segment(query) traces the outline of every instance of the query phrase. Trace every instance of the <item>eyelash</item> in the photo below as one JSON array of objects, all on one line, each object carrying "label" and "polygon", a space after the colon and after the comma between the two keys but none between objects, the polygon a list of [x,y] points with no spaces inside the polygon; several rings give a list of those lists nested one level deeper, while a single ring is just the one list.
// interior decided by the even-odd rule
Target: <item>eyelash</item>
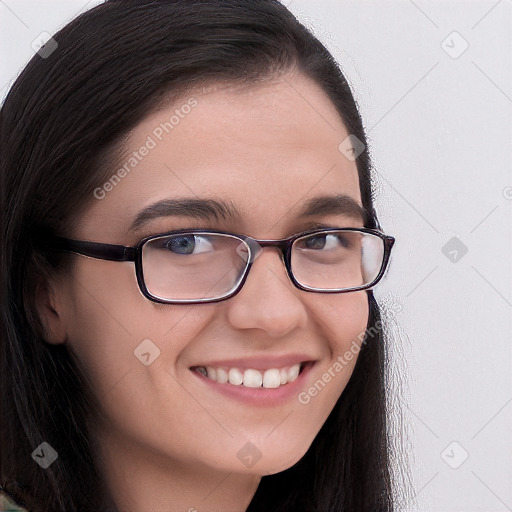
[{"label": "eyelash", "polygon": [[[334,229],[339,229],[347,226],[339,225],[333,225],[327,224],[315,223],[294,231],[283,237],[290,236],[300,233],[318,229],[323,229],[327,230]],[[217,228],[211,228],[206,225],[199,226],[188,226],[185,228],[179,227],[163,230],[157,230],[149,232],[145,235],[140,237],[140,239],[147,237],[184,229],[196,229],[203,230],[215,229],[220,231],[224,230]],[[228,232],[235,233],[247,236],[246,233],[242,233],[236,230],[232,231],[227,229],[224,231]]]}]

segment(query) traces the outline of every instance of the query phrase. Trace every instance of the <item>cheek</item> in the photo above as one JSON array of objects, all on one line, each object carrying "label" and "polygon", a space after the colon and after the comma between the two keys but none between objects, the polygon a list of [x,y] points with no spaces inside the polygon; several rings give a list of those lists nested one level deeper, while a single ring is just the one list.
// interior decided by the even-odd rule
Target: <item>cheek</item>
[{"label": "cheek", "polygon": [[69,294],[65,320],[69,346],[78,357],[90,378],[98,397],[105,396],[118,387],[122,379],[125,383],[140,373],[141,386],[148,384],[151,376],[147,366],[162,366],[162,360],[171,365],[188,344],[208,322],[208,310],[195,308],[191,306],[174,306],[162,305],[149,301],[140,293],[136,280],[133,264],[101,261],[87,261],[77,267]]},{"label": "cheek", "polygon": [[315,318],[319,329],[322,330],[323,337],[328,341],[328,345],[332,353],[332,356],[337,356],[351,346],[353,341],[357,342],[360,346],[360,341],[364,335],[367,325],[369,313],[369,307],[367,293],[363,291],[343,294],[317,294],[310,307],[310,311]]},{"label": "cheek", "polygon": [[322,331],[322,336],[327,342],[328,353],[316,370],[314,379],[310,380],[308,387],[303,389],[298,401],[303,405],[307,405],[311,410],[312,414],[326,419],[346,386],[353,372],[366,331],[369,313],[368,298],[366,292],[353,292],[355,293],[317,297],[314,308],[310,309],[316,319],[318,329]]}]

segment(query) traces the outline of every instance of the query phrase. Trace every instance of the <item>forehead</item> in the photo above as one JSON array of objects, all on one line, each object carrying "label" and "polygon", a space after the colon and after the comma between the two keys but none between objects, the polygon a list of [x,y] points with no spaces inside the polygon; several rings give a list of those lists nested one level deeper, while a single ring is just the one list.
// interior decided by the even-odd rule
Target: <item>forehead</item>
[{"label": "forehead", "polygon": [[[127,232],[139,212],[156,202],[171,198],[217,199],[233,204],[240,213],[238,229],[252,230],[251,235],[266,237],[273,235],[280,236],[306,201],[316,196],[345,194],[360,203],[359,183],[356,164],[339,151],[338,146],[349,134],[329,98],[314,82],[297,72],[290,72],[268,82],[248,87],[221,85],[195,90],[150,114],[129,134],[124,147],[124,153],[112,172],[112,178],[102,187],[104,198],[93,200],[80,228],[80,236],[102,236],[111,239]],[[264,232],[282,219],[279,233]]]}]

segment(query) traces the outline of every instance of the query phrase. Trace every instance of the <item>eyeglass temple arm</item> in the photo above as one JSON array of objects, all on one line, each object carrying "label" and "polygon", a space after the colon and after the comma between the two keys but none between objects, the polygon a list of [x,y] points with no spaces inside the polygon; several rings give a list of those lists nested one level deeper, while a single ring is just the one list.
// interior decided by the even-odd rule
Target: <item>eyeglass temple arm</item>
[{"label": "eyeglass temple arm", "polygon": [[387,235],[385,235],[383,241],[384,239],[385,251],[383,257],[382,269],[387,269],[389,260],[391,255],[391,250],[393,247],[395,242],[395,238],[391,236]]},{"label": "eyeglass temple arm", "polygon": [[50,244],[51,248],[56,250],[74,252],[90,257],[113,261],[135,261],[136,257],[136,249],[133,247],[129,247],[121,245],[72,240],[60,237],[52,237]]}]

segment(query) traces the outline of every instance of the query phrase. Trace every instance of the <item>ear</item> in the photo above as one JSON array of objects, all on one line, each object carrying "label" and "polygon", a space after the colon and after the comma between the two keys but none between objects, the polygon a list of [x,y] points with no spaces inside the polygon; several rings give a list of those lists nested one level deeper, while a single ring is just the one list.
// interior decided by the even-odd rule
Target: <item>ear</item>
[{"label": "ear", "polygon": [[37,281],[35,293],[35,301],[36,307],[43,329],[43,336],[46,342],[53,344],[62,344],[66,342],[67,336],[63,320],[63,310],[62,305],[63,301],[60,301],[57,293],[55,283],[50,283],[49,281],[41,277]]}]

